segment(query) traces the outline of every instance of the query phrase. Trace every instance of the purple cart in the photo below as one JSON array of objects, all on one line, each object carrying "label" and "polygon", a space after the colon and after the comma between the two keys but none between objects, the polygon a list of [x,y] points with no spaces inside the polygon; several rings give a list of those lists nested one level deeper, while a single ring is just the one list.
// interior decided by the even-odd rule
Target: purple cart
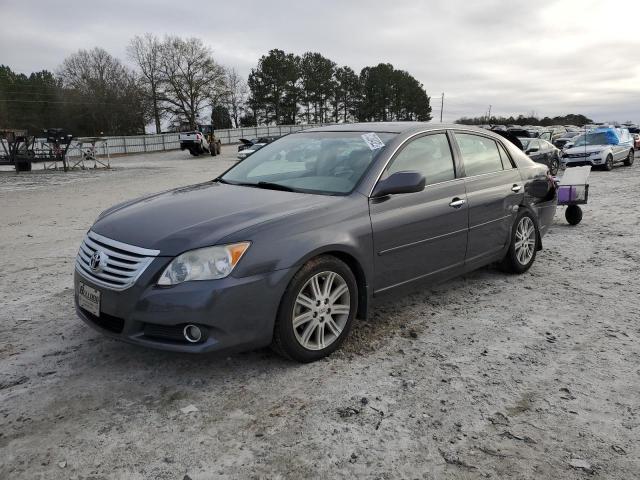
[{"label": "purple cart", "polygon": [[591,166],[573,167],[566,169],[563,176],[558,185],[558,205],[566,205],[565,217],[569,224],[576,225],[582,220],[582,210],[579,205],[586,204],[588,199],[589,186],[588,179],[591,169]]}]

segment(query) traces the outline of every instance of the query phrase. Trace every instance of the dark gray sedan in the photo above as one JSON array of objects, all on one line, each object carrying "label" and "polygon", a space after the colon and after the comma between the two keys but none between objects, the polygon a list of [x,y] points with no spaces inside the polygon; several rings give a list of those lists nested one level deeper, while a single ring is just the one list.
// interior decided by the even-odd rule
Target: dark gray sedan
[{"label": "dark gray sedan", "polygon": [[507,140],[486,130],[462,126],[401,122],[349,124],[312,129],[289,135],[267,145],[214,180],[126,202],[104,211],[88,232],[78,252],[75,270],[75,297],[77,313],[89,325],[110,336],[141,345],[177,351],[194,352],[247,349],[271,345],[279,352],[298,361],[312,361],[330,354],[344,341],[355,319],[367,316],[372,298],[408,286],[433,284],[497,261],[505,271],[523,273],[531,266],[556,209],[555,189],[545,167],[534,162]]}]

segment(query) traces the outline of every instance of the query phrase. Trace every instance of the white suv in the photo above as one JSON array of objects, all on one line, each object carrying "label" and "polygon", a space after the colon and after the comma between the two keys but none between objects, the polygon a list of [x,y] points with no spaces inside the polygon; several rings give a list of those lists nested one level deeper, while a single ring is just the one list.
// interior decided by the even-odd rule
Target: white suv
[{"label": "white suv", "polygon": [[588,165],[595,167],[602,167],[607,170],[611,170],[616,162],[623,162],[627,166],[633,165],[634,158],[633,139],[627,129],[608,127],[610,128],[598,128],[576,137],[570,145],[566,146],[562,154],[561,162],[565,167]]}]

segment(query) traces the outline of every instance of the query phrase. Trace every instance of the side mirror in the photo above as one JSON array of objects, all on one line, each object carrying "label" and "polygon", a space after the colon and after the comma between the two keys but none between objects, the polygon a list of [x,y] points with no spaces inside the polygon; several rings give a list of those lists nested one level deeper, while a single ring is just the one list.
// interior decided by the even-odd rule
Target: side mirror
[{"label": "side mirror", "polygon": [[528,194],[536,198],[544,198],[548,195],[550,188],[550,183],[548,179],[543,179],[539,178],[529,182],[526,186],[526,190]]},{"label": "side mirror", "polygon": [[426,179],[422,174],[416,171],[401,171],[393,174],[384,180],[378,182],[372,193],[372,198],[378,198],[388,195],[420,192],[425,189]]}]

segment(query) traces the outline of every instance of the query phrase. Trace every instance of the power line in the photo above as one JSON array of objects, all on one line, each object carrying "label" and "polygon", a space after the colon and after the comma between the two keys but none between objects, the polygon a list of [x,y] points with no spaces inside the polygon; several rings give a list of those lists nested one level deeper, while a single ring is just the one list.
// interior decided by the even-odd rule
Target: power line
[{"label": "power line", "polygon": [[0,102],[19,103],[40,103],[63,104],[67,104],[90,105],[103,105],[126,106],[130,106],[130,103],[123,103],[101,102],[82,102],[60,101],[36,100],[24,100],[4,99],[0,99]]}]

